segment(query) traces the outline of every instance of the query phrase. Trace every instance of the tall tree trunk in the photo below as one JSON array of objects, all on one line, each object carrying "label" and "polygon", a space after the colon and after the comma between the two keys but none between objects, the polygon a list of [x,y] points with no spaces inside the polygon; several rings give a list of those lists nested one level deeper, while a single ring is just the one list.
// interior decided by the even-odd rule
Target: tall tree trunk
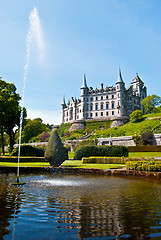
[{"label": "tall tree trunk", "polygon": [[12,149],[13,151],[15,140],[14,142],[15,136],[15,134],[12,130],[12,133],[11,131],[9,135],[10,141],[10,152],[12,152]]},{"label": "tall tree trunk", "polygon": [[3,128],[1,128],[1,138],[2,150],[2,154],[5,155],[4,146],[4,135]]}]

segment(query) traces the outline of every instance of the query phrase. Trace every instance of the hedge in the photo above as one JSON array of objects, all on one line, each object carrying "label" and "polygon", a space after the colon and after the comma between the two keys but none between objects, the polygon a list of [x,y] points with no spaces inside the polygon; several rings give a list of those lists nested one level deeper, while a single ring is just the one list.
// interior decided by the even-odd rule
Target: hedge
[{"label": "hedge", "polygon": [[153,160],[153,158],[149,158],[151,157],[144,159],[146,158],[136,157],[83,157],[82,159],[82,163],[84,164],[88,163],[87,164],[93,163],[92,164],[120,164],[124,164],[128,161],[131,161],[135,162],[140,161],[145,161],[149,160],[149,161]]},{"label": "hedge", "polygon": [[161,161],[157,161],[153,160],[154,161],[135,161],[137,162],[132,161],[128,161],[125,163],[127,170],[145,171],[160,172],[161,170]]},{"label": "hedge", "polygon": [[[29,145],[22,145],[20,149],[20,156],[30,156],[34,157],[32,156],[40,157],[44,157],[45,150],[43,148],[39,148]],[[18,156],[18,148],[10,155],[13,156]]]},{"label": "hedge", "polygon": [[97,156],[116,157],[120,157],[124,156],[124,157],[128,156],[128,151],[127,147],[123,146],[84,146],[78,149],[77,149],[74,155],[74,159],[76,160],[80,160],[84,157]]}]

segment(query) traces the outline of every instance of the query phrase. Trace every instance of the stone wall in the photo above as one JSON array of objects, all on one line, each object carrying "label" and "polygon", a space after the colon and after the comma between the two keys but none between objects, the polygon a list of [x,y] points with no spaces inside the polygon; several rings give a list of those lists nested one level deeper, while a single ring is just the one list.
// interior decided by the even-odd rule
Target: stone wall
[{"label": "stone wall", "polygon": [[[122,136],[124,137],[119,137],[103,138],[98,138],[98,145],[116,145],[131,146],[136,146],[135,142],[133,141],[132,136]],[[153,145],[161,145],[161,134],[154,134],[153,141]]]},{"label": "stone wall", "polygon": [[131,146],[135,146],[135,144],[133,140],[132,141],[132,136],[122,136],[124,137],[119,137],[103,138],[98,138],[98,145],[116,145]]}]

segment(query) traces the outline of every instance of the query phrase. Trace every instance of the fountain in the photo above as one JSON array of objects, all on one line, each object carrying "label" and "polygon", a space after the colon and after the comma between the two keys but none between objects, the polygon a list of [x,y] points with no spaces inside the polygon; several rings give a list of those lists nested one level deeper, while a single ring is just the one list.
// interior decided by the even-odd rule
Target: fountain
[{"label": "fountain", "polygon": [[30,23],[30,27],[28,32],[27,35],[27,48],[26,59],[26,63],[24,67],[24,80],[23,84],[22,101],[21,106],[20,125],[19,137],[18,150],[18,158],[17,177],[17,184],[19,184],[19,166],[20,158],[21,140],[22,124],[23,118],[23,112],[24,100],[26,84],[28,69],[29,69],[29,65],[31,52],[32,42],[35,40],[39,51],[39,57],[41,62],[43,58],[44,45],[43,42],[41,27],[39,18],[38,11],[36,7],[34,7],[29,16]]}]

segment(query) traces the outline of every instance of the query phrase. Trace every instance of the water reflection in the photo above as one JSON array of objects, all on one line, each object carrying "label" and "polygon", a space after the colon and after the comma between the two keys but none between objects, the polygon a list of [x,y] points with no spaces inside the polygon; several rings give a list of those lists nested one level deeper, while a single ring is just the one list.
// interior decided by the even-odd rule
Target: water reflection
[{"label": "water reflection", "polygon": [[0,207],[3,214],[3,235],[7,239],[21,239],[25,236],[25,239],[31,239],[31,235],[35,239],[134,239],[138,240],[147,239],[161,239],[161,199],[160,194],[161,190],[161,186],[160,182],[144,181],[143,180],[94,176],[85,175],[81,176],[66,175],[58,176],[45,175],[37,176],[39,175],[24,176],[25,180],[28,180],[28,184],[20,188],[10,186],[5,182],[8,181],[7,174],[1,190],[3,196],[0,201],[5,203]]},{"label": "water reflection", "polygon": [[[11,189],[10,181],[12,178],[12,174],[0,174],[0,239],[3,239],[4,236],[10,234],[11,232],[12,231],[7,228],[8,227],[10,226],[10,219],[14,217],[15,218],[16,218],[18,213],[19,213],[19,205],[20,207],[19,200],[19,195],[21,191],[20,189],[14,191],[14,189]],[[14,215],[13,213],[14,211]]]}]

